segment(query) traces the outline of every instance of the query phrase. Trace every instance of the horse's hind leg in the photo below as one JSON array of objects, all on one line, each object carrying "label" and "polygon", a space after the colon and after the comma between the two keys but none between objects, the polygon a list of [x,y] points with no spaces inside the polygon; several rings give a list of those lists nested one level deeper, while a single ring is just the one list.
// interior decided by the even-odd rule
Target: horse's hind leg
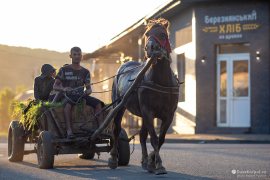
[{"label": "horse's hind leg", "polygon": [[118,164],[118,151],[117,146],[118,148],[118,143],[119,135],[121,131],[121,122],[123,115],[125,111],[125,108],[122,108],[117,114],[114,119],[113,136],[113,146],[110,152],[111,157],[109,158],[108,163],[109,167],[112,169],[113,169],[117,168]]},{"label": "horse's hind leg", "polygon": [[147,128],[146,128],[144,124],[143,124],[141,129],[140,132],[140,141],[142,152],[142,162],[141,160],[142,168],[146,170],[147,170],[148,154],[146,145],[146,141],[148,134]]},{"label": "horse's hind leg", "polygon": [[[160,151],[160,149],[164,142],[166,133],[172,121],[173,117],[173,115],[163,119],[162,122],[160,129],[159,139],[158,146],[158,151]],[[162,165],[162,161],[159,155],[158,158],[157,156],[155,162],[156,166],[156,170],[155,173],[158,174],[165,174],[167,173],[165,169]]]},{"label": "horse's hind leg", "polygon": [[147,168],[149,172],[153,172],[158,175],[159,174],[164,174],[166,173],[165,169],[161,169],[165,171],[162,172],[157,165],[161,159],[159,153],[158,142],[158,138],[155,131],[153,124],[151,122],[151,126],[148,127],[148,131],[150,135],[150,139],[152,147],[153,147],[154,151],[149,154],[148,160],[148,164]]}]

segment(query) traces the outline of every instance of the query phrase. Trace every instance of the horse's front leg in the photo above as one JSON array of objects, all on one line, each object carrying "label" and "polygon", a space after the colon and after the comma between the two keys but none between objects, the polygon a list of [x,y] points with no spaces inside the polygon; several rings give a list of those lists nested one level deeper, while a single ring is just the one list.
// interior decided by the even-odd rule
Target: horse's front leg
[{"label": "horse's front leg", "polygon": [[109,158],[108,163],[109,167],[112,169],[116,169],[118,165],[118,145],[119,135],[121,131],[121,123],[122,117],[125,111],[125,108],[124,108],[119,111],[114,119],[113,136],[113,146],[110,152],[111,157]]},{"label": "horse's front leg", "polygon": [[147,162],[147,170],[150,172],[155,172],[156,166],[155,167],[156,156],[158,153],[158,138],[154,128],[153,121],[154,115],[153,117],[152,113],[147,110],[147,108],[141,108],[143,109],[142,112],[143,123],[145,127],[150,135],[150,141],[152,146],[154,150],[154,151],[149,154]]},{"label": "horse's front leg", "polygon": [[143,122],[142,127],[140,131],[140,141],[142,152],[142,158],[141,162],[142,166],[143,169],[147,170],[148,158],[148,154],[146,145],[146,141],[148,134],[147,128],[145,126]]}]

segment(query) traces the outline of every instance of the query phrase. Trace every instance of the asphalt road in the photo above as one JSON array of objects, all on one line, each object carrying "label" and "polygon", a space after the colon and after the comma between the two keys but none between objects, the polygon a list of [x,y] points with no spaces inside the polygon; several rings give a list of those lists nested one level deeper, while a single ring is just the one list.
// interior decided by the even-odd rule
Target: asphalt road
[{"label": "asphalt road", "polygon": [[163,146],[160,154],[163,161],[163,165],[167,168],[168,174],[159,176],[146,172],[140,167],[141,149],[139,145],[135,145],[135,151],[131,156],[130,165],[125,167],[120,167],[115,170],[111,170],[107,165],[108,153],[102,153],[99,160],[96,155],[94,160],[81,160],[75,155],[60,155],[55,157],[55,169],[43,170],[38,168],[36,154],[26,155],[23,162],[17,163],[12,163],[7,160],[7,144],[2,143],[0,146],[0,179],[48,179],[130,179],[212,179],[248,179],[252,180],[257,179],[270,179],[270,144],[166,144]]}]

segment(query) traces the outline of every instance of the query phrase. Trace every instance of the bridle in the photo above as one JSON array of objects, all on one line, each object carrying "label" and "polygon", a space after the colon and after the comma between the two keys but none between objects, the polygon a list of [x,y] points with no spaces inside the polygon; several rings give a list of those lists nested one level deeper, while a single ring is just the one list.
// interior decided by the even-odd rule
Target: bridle
[{"label": "bridle", "polygon": [[[166,33],[167,37],[163,40],[162,40],[155,35],[154,34],[150,34],[146,39],[145,46],[144,48],[146,52],[148,47],[147,45],[150,43],[151,39],[153,39],[157,42],[159,46],[157,49],[155,46],[152,53],[154,54],[161,55],[161,56],[154,59],[153,65],[156,65],[158,59],[165,59],[171,63],[171,59],[169,57],[170,52],[171,54],[171,49],[168,37],[168,36]],[[162,86],[153,82],[147,81],[143,81],[139,87],[137,88],[147,89],[160,93],[167,94],[171,94],[178,95],[179,93],[179,88],[180,84],[178,80],[177,82],[179,83],[175,86],[167,87],[166,86]]]},{"label": "bridle", "polygon": [[172,53],[171,52],[171,49],[167,33],[166,36],[167,37],[163,40],[156,36],[157,35],[151,34],[146,38],[144,50],[146,51],[148,50],[148,46],[147,45],[151,42],[148,42],[152,40],[150,39],[154,39],[157,42],[159,46],[154,48],[153,52],[151,53],[156,54],[161,56],[157,58],[156,59],[153,63],[154,64],[158,63],[157,62],[157,59],[161,59],[164,58],[170,62],[171,64],[171,61],[168,54]]}]

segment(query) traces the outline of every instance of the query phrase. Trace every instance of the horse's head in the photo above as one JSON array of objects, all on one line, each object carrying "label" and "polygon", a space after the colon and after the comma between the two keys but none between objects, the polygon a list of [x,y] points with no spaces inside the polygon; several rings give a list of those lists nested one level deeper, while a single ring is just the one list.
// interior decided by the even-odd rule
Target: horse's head
[{"label": "horse's head", "polygon": [[150,20],[147,25],[145,34],[145,53],[147,58],[152,57],[153,55],[158,59],[162,59],[163,57],[167,57],[168,59],[170,52],[171,54],[171,49],[169,41],[168,33],[168,29],[169,23],[168,21],[162,18],[157,19],[151,20]]}]

